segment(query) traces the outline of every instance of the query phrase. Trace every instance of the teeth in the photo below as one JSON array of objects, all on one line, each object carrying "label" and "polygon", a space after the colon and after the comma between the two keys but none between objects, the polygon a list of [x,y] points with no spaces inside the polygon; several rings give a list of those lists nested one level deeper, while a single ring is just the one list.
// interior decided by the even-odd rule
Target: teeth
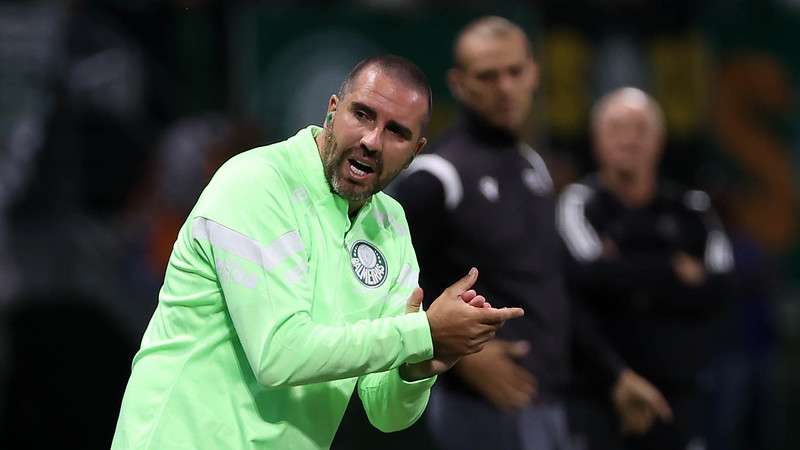
[{"label": "teeth", "polygon": [[358,176],[365,176],[367,173],[364,171],[359,169],[352,164],[351,163],[350,169],[351,167],[351,172]]}]

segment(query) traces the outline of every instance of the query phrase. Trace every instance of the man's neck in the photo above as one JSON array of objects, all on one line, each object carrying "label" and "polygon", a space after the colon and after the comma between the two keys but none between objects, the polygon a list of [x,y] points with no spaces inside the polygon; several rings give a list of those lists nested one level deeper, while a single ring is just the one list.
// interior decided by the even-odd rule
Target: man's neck
[{"label": "man's neck", "polygon": [[356,202],[348,200],[348,214],[351,220],[355,218],[361,209],[366,203],[366,201]]},{"label": "man's neck", "polygon": [[605,170],[600,172],[599,176],[602,184],[618,197],[621,202],[626,206],[630,208],[636,208],[644,206],[650,203],[655,197],[657,189],[657,179],[655,173],[641,173],[618,171]]},{"label": "man's neck", "polygon": [[319,153],[321,158],[322,156],[321,152],[324,147],[325,140],[327,133],[326,129],[324,128],[316,135],[315,140],[315,142]]},{"label": "man's neck", "polygon": [[477,113],[465,107],[463,109],[464,122],[470,133],[479,139],[490,144],[500,146],[509,146],[516,145],[519,140],[519,135],[515,130],[511,130],[494,126]]}]

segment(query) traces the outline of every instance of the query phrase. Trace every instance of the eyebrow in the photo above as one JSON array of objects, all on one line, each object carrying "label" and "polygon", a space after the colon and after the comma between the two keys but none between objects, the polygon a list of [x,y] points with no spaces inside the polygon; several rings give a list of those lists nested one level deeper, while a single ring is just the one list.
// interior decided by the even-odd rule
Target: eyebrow
[{"label": "eyebrow", "polygon": [[[394,120],[389,120],[385,128],[398,134],[405,139],[410,140],[413,135],[412,131],[407,127]],[[369,106],[360,102],[355,101],[351,103],[351,109],[359,109],[363,111],[373,118],[377,117],[377,112]]]}]

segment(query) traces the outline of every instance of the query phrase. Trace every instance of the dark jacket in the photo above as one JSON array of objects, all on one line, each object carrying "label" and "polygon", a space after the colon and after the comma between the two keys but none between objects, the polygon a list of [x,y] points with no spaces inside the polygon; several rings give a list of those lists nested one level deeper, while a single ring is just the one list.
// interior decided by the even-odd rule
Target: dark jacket
[{"label": "dark jacket", "polygon": [[[641,208],[628,208],[600,183],[596,176],[590,176],[582,182],[568,186],[560,197],[558,209],[558,227],[568,250],[566,277],[572,295],[587,306],[601,332],[630,367],[662,388],[693,387],[699,372],[715,353],[717,319],[730,294],[733,259],[730,244],[705,192],[682,189],[666,180],[660,180],[655,199]],[[686,253],[704,264],[706,275],[704,281],[695,286],[687,285],[678,278],[672,264],[677,253]]]},{"label": "dark jacket", "polygon": [[[520,363],[537,376],[541,398],[556,395],[564,388],[569,376],[570,306],[563,283],[559,240],[555,226],[555,203],[551,178],[541,157],[528,146],[513,137],[470,120],[465,120],[445,134],[429,154],[419,156],[403,177],[396,182],[391,192],[405,208],[421,270],[420,279],[428,303],[472,266],[478,267],[480,273],[475,289],[496,307],[517,306],[525,309],[525,317],[507,322],[497,334],[498,338],[513,340],[522,339],[530,341],[532,350]],[[449,373],[442,377],[442,384],[452,388],[463,389],[456,376]]]}]

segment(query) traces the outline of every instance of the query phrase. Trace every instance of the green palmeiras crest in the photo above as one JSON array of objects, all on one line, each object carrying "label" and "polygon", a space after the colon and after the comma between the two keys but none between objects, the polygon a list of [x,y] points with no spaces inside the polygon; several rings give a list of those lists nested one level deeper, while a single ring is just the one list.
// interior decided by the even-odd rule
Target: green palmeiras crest
[{"label": "green palmeiras crest", "polygon": [[357,241],[352,245],[351,252],[351,264],[353,272],[360,282],[366,286],[372,288],[382,285],[386,278],[388,273],[386,260],[383,255],[375,246],[368,242],[364,241]]}]

